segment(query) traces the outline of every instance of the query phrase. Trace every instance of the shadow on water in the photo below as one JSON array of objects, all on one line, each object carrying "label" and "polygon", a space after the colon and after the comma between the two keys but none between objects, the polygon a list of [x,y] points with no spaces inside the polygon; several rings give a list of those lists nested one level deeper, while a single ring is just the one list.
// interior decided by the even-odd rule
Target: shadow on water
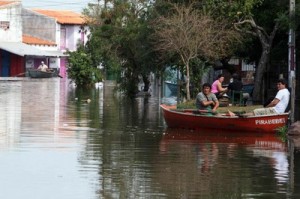
[{"label": "shadow on water", "polygon": [[207,130],[199,132],[166,128],[159,106],[159,98],[154,95],[148,98],[140,97],[133,99],[127,99],[113,91],[113,85],[99,85],[93,89],[86,90],[78,89],[64,79],[54,78],[50,79],[26,79],[14,82],[0,82],[0,174],[1,178],[0,183],[1,198],[17,199],[22,198],[62,198],[66,199],[99,198],[286,198],[299,195],[299,172],[296,167],[300,159],[295,153],[295,173],[290,173],[286,144],[276,137],[269,134],[236,134]]}]

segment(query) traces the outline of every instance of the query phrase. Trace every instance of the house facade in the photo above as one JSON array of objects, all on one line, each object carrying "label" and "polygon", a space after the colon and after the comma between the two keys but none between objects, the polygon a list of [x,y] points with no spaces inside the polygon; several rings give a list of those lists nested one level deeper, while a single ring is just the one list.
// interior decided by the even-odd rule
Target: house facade
[{"label": "house facade", "polygon": [[78,43],[86,44],[88,33],[87,26],[84,25],[84,20],[80,14],[70,11],[40,10],[41,9],[32,10],[24,9],[22,6],[21,1],[0,1],[0,77],[23,76],[25,75],[28,68],[37,68],[43,60],[50,68],[59,70],[62,77],[66,77],[67,56],[64,52],[69,51],[75,51]]},{"label": "house facade", "polygon": [[[29,38],[22,41],[28,44],[39,48],[45,50],[57,52],[58,57],[52,57],[47,60],[43,60],[51,67],[59,68],[60,72],[60,76],[65,77],[67,76],[66,72],[67,64],[67,56],[61,56],[61,52],[65,54],[68,51],[76,51],[78,43],[85,44],[87,41],[87,37],[89,33],[88,29],[83,18],[80,14],[70,11],[47,10],[41,9],[35,9],[31,10],[23,9],[23,38]],[[37,42],[38,39],[44,41],[44,43],[40,42]],[[35,61],[31,61],[31,63],[36,64]],[[37,62],[42,61],[38,60]]]},{"label": "house facade", "polygon": [[1,48],[1,42],[22,42],[22,26],[21,15],[22,6],[20,1],[0,1],[0,58],[0,75],[5,77],[18,74],[24,72],[24,68],[19,66],[24,66],[24,58],[19,55],[10,53],[10,52]]}]

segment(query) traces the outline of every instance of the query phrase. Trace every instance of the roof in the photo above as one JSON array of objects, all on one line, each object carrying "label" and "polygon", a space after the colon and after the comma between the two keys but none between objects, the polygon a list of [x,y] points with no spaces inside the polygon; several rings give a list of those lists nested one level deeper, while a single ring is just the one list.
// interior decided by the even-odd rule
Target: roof
[{"label": "roof", "polygon": [[4,6],[16,3],[20,3],[20,1],[0,1],[0,7],[3,6]]},{"label": "roof", "polygon": [[22,56],[36,56],[45,57],[43,56],[50,57],[62,57],[67,56],[60,51],[47,51],[41,50],[37,48],[26,44],[21,42],[0,42],[0,49],[2,49],[12,53],[15,54]]},{"label": "roof", "polygon": [[23,35],[22,38],[23,43],[35,45],[41,45],[56,46],[55,42],[53,42],[45,40],[35,37],[27,35]]},{"label": "roof", "polygon": [[72,11],[54,10],[48,10],[36,9],[32,9],[33,11],[46,16],[56,19],[58,23],[63,24],[69,24],[80,25],[85,24],[85,21],[83,15],[77,13]]}]

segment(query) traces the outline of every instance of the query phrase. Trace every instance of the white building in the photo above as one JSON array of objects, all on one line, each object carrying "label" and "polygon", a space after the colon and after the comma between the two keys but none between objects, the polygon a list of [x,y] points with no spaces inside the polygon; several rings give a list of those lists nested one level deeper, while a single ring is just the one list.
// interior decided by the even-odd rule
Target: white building
[{"label": "white building", "polygon": [[27,68],[37,68],[42,60],[51,68],[56,69],[60,69],[60,75],[64,77],[66,76],[67,57],[64,53],[68,50],[71,51],[75,51],[78,43],[86,43],[89,32],[84,20],[80,14],[70,11],[44,10],[39,9],[31,10],[22,8],[21,0],[16,1],[0,1],[0,70],[0,77],[17,76],[21,74],[25,74]]}]

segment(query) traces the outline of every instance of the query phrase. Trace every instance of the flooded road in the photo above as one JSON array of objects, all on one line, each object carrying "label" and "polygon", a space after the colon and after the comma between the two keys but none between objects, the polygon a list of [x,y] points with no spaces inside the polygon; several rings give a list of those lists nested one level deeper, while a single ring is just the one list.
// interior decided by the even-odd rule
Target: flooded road
[{"label": "flooded road", "polygon": [[131,100],[125,99],[113,92],[113,87],[108,85],[89,90],[79,90],[64,79],[54,78],[50,79],[22,79],[22,81],[0,81],[0,198],[7,199],[18,199],[22,198],[39,199],[87,199],[110,198],[232,198],[300,198],[300,158],[299,153],[290,154],[286,143],[282,142],[279,138],[272,135],[254,135],[216,131],[215,130],[198,132],[166,128],[159,107],[160,100],[155,93],[149,98],[142,97]]}]

